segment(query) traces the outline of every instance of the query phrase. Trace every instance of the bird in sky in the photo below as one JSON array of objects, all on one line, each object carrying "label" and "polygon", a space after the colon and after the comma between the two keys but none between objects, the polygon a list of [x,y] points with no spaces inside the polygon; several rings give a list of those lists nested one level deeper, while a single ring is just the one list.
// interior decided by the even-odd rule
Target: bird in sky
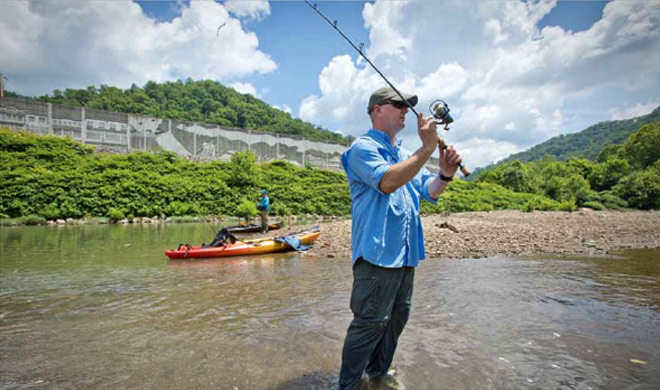
[{"label": "bird in sky", "polygon": [[226,22],[224,23],[218,27],[216,34],[216,36],[219,36],[219,33],[220,29],[226,25]]}]

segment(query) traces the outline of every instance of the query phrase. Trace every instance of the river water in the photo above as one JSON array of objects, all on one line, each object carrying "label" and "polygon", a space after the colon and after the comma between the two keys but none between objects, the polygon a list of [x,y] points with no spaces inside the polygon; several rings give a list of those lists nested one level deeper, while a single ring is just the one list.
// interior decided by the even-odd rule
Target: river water
[{"label": "river water", "polygon": [[[212,239],[214,231],[208,224],[132,226],[79,226],[0,228],[0,389],[302,389],[332,389],[336,384],[343,338],[351,316],[348,304],[352,280],[349,259],[316,258],[308,254],[287,253],[246,258],[194,261],[168,261],[161,252],[182,242],[198,243]],[[454,260],[428,259],[417,270],[411,318],[400,340],[394,364],[406,389],[660,389],[660,251],[642,250],[623,253],[617,258],[499,258]]]}]

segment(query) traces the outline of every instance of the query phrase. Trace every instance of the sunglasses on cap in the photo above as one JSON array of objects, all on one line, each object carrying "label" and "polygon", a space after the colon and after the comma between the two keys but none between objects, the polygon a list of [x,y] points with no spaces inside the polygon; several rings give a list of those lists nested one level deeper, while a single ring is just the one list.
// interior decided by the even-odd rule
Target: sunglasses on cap
[{"label": "sunglasses on cap", "polygon": [[386,101],[388,102],[384,102],[383,105],[389,104],[393,106],[395,108],[400,110],[408,107],[409,106],[405,103],[407,102],[397,101]]}]

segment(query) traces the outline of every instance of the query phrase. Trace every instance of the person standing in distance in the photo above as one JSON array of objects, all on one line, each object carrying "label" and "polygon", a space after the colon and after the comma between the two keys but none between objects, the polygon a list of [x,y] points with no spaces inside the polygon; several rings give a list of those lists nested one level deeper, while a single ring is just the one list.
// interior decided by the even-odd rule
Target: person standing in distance
[{"label": "person standing in distance", "polygon": [[261,222],[261,226],[262,228],[261,233],[268,233],[268,214],[270,210],[270,202],[268,196],[268,191],[264,189],[261,192],[262,199],[257,207],[258,210],[260,210]]},{"label": "person standing in distance", "polygon": [[[400,388],[394,376],[389,372],[399,337],[409,318],[415,269],[425,257],[424,241],[420,213],[421,198],[434,204],[458,169],[461,158],[452,147],[440,151],[439,175],[434,175],[423,167],[437,147],[436,123],[431,116],[426,118],[420,113],[417,119],[418,135],[423,145],[412,154],[401,146],[401,139],[395,136],[404,128],[408,105],[391,87],[377,89],[370,97],[367,109],[373,127],[355,141],[342,156],[341,161],[349,182],[352,220],[352,262],[354,278],[350,304],[354,316],[349,326],[342,352],[342,364],[339,379],[339,390],[359,389],[365,371],[371,383],[377,382],[392,388]],[[417,104],[418,96],[401,94],[413,106]]]}]

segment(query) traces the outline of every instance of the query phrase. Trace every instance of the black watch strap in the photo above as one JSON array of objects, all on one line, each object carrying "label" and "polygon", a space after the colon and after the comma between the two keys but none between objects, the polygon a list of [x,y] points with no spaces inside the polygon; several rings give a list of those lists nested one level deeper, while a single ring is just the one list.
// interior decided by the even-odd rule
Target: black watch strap
[{"label": "black watch strap", "polygon": [[439,172],[438,176],[440,179],[446,182],[451,182],[453,180],[453,176],[448,177],[443,175],[440,173]]}]

